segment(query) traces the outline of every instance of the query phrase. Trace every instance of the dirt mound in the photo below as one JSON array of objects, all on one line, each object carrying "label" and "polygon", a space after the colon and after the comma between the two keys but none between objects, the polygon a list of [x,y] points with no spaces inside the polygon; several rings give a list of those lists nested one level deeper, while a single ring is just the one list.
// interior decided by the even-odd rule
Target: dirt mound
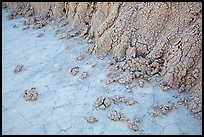
[{"label": "dirt mound", "polygon": [[[191,93],[192,99],[189,105],[192,112],[202,117],[202,65],[201,61],[202,53],[202,2],[165,2],[161,3],[147,2],[142,3],[138,2],[133,3],[123,2],[106,2],[102,3],[98,2],[58,2],[54,3],[48,2],[9,2],[5,4],[11,8],[15,9],[17,13],[26,17],[34,15],[39,15],[43,18],[55,18],[55,17],[66,20],[72,28],[79,32],[79,35],[83,38],[93,43],[93,47],[89,51],[93,54],[99,57],[104,57],[110,53],[119,65],[117,69],[122,75],[123,73],[134,76],[138,73],[146,76],[160,75],[163,79],[163,84],[169,87],[177,89],[180,91],[187,91]],[[133,79],[136,77],[130,77]]]}]

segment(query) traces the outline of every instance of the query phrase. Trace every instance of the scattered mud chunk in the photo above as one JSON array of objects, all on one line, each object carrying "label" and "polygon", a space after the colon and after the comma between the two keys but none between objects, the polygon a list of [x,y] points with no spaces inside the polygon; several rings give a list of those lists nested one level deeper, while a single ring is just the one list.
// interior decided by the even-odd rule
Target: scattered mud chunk
[{"label": "scattered mud chunk", "polygon": [[29,17],[33,15],[33,13],[34,15],[33,10],[31,10],[27,11],[24,15],[25,17]]},{"label": "scattered mud chunk", "polygon": [[63,39],[67,38],[68,34],[66,33],[60,33],[62,34],[58,34],[57,38],[58,36],[58,39]]},{"label": "scattered mud chunk", "polygon": [[138,131],[139,129],[137,125],[137,122],[135,121],[130,122],[128,124],[128,128],[132,130],[133,131]]},{"label": "scattered mud chunk", "polygon": [[29,90],[25,90],[24,92],[24,95],[23,96],[26,101],[33,101],[37,99],[38,98],[38,94],[36,88],[34,87]]},{"label": "scattered mud chunk", "polygon": [[110,77],[111,78],[115,77],[114,76],[112,72],[110,71],[109,70],[106,74],[106,76]]},{"label": "scattered mud chunk", "polygon": [[87,116],[86,119],[88,123],[95,123],[99,121],[93,116]]},{"label": "scattered mud chunk", "polygon": [[161,58],[163,55],[164,54],[163,51],[159,50],[161,51],[156,52],[155,57],[157,59]]},{"label": "scattered mud chunk", "polygon": [[127,100],[126,104],[129,105],[133,105],[137,103],[135,100],[131,99]]},{"label": "scattered mud chunk", "polygon": [[110,60],[107,62],[109,66],[115,65],[116,63],[117,62],[113,59],[111,60]]},{"label": "scattered mud chunk", "polygon": [[79,77],[82,79],[83,79],[89,76],[88,72],[83,72],[81,76]]},{"label": "scattered mud chunk", "polygon": [[120,76],[120,77],[118,81],[121,85],[122,84],[126,85],[131,84],[134,78],[134,77],[131,73],[127,72],[125,72],[121,75]]},{"label": "scattered mud chunk", "polygon": [[124,97],[116,95],[113,99],[114,103],[118,104],[122,103],[126,103],[127,101],[128,100]]},{"label": "scattered mud chunk", "polygon": [[95,103],[95,107],[103,110],[105,109],[111,105],[111,101],[109,98],[105,97],[101,97],[103,96],[97,98]]},{"label": "scattered mud chunk", "polygon": [[[187,106],[189,103],[189,99],[185,98],[178,98],[180,99],[176,102],[180,105],[182,105]],[[195,106],[194,107],[192,106],[190,107],[195,108]],[[196,103],[192,103],[195,105]]]},{"label": "scattered mud chunk", "polygon": [[174,98],[178,98],[178,96],[174,95],[173,96]]},{"label": "scattered mud chunk", "polygon": [[166,84],[162,83],[161,82],[160,87],[163,91],[170,91],[171,88]]},{"label": "scattered mud chunk", "polygon": [[126,51],[126,57],[127,59],[131,59],[136,57],[136,47],[129,47]]},{"label": "scattered mud chunk", "polygon": [[141,77],[148,82],[152,82],[152,79],[146,74],[145,74]]},{"label": "scattered mud chunk", "polygon": [[10,20],[14,19],[14,16],[13,15],[9,15],[8,14],[7,19]]},{"label": "scattered mud chunk", "polygon": [[129,120],[125,117],[124,117],[122,113],[115,110],[112,110],[112,111],[108,113],[108,117],[110,120],[117,121],[127,121]]},{"label": "scattered mud chunk", "polygon": [[156,112],[149,112],[149,115],[152,117],[157,117],[159,114]]},{"label": "scattered mud chunk", "polygon": [[60,28],[61,28],[68,24],[69,22],[66,20],[64,20],[60,22],[59,27]]},{"label": "scattered mud chunk", "polygon": [[97,64],[93,64],[92,67],[95,67],[96,65]]},{"label": "scattered mud chunk", "polygon": [[152,104],[152,108],[157,109],[161,111],[163,115],[167,115],[170,110],[172,110],[173,107],[170,105],[164,105],[162,106],[158,104],[154,104],[153,106]]},{"label": "scattered mud chunk", "polygon": [[165,105],[161,108],[162,114],[167,115],[170,110],[172,110],[172,106],[166,105]]},{"label": "scattered mud chunk", "polygon": [[79,71],[79,67],[73,67],[73,69],[72,67],[70,71],[72,75],[76,75]]},{"label": "scattered mud chunk", "polygon": [[17,25],[13,25],[13,28],[17,28]]},{"label": "scattered mud chunk", "polygon": [[58,39],[69,39],[78,35],[79,35],[79,32],[71,32],[67,33],[63,32],[64,33],[61,33],[57,35]]},{"label": "scattered mud chunk", "polygon": [[78,59],[80,61],[85,59],[85,55],[81,55],[77,57],[77,61]]},{"label": "scattered mud chunk", "polygon": [[46,21],[42,21],[39,23],[43,26],[45,26],[49,23]]},{"label": "scattered mud chunk", "polygon": [[89,44],[94,43],[94,40],[93,39],[89,39],[88,42]]},{"label": "scattered mud chunk", "polygon": [[22,30],[26,30],[30,27],[28,26],[23,28],[22,29]]},{"label": "scattered mud chunk", "polygon": [[131,87],[129,86],[131,85],[127,85],[126,88],[128,90],[125,90],[129,93],[132,93],[133,92]]},{"label": "scattered mud chunk", "polygon": [[144,86],[144,81],[140,79],[138,82],[139,82],[139,85],[142,89]]},{"label": "scattered mud chunk", "polygon": [[25,26],[26,25],[30,25],[35,24],[36,18],[34,17],[30,18],[29,18],[23,22]]},{"label": "scattered mud chunk", "polygon": [[34,29],[38,29],[43,27],[43,25],[41,24],[35,24],[37,25],[33,25],[32,28]]},{"label": "scattered mud chunk", "polygon": [[140,72],[136,71],[135,74],[135,78],[140,78],[143,74],[144,73]]},{"label": "scattered mud chunk", "polygon": [[161,109],[163,107],[161,105],[157,104],[153,104],[152,107],[154,109]]},{"label": "scattered mud chunk", "polygon": [[45,34],[42,33],[39,33],[39,35],[38,33],[36,37],[41,37]]},{"label": "scattered mud chunk", "polygon": [[17,65],[15,69],[14,68],[14,73],[17,73],[22,71],[24,66],[22,65]]}]

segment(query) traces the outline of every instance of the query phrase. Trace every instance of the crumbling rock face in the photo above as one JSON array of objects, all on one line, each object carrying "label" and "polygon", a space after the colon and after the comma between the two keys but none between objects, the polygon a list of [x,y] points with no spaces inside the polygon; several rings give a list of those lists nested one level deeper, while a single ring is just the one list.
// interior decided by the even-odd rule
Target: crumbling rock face
[{"label": "crumbling rock face", "polygon": [[[126,70],[130,72],[132,76],[144,75],[148,76],[159,75],[163,77],[163,83],[169,87],[177,89],[182,92],[187,91],[191,93],[193,97],[191,106],[193,106],[192,111],[202,117],[202,112],[201,108],[202,104],[202,62],[202,7],[201,2],[137,2],[133,3],[127,2],[82,2],[84,3],[76,2],[6,2],[7,6],[16,10],[18,14],[28,17],[34,15],[39,15],[45,18],[57,17],[68,21],[72,28],[80,32],[82,37],[93,43],[93,47],[89,49],[89,52],[99,57],[104,57],[108,54],[111,53],[117,64],[122,62],[125,64],[116,70],[122,71]],[[128,75],[127,78],[121,80],[122,83],[127,84],[131,82],[134,77]],[[9,18],[12,19],[13,15]],[[197,105],[192,105],[196,103]]]}]

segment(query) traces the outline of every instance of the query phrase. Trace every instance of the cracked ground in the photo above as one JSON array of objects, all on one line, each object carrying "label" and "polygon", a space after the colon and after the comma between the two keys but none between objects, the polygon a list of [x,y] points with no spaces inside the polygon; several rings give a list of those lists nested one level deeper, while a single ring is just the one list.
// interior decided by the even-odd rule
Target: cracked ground
[{"label": "cracked ground", "polygon": [[[127,94],[125,87],[117,83],[107,84],[108,79],[106,75],[110,69],[107,64],[107,61],[112,58],[109,56],[102,60],[95,57],[87,53],[87,49],[91,46],[86,41],[82,40],[77,36],[67,40],[59,40],[56,36],[57,27],[51,25],[37,30],[30,28],[26,30],[22,30],[23,26],[22,22],[25,18],[21,18],[10,20],[5,19],[9,12],[3,10],[2,17],[2,40],[3,38],[2,49],[3,53],[2,60],[3,85],[2,100],[2,131],[4,135],[13,134],[42,134],[44,135],[53,134],[140,134],[144,135],[151,134],[202,134],[202,126],[199,120],[192,115],[183,105],[176,103],[180,100],[184,100],[188,98],[188,94],[178,92],[174,90],[165,92],[160,89],[158,82],[146,83],[142,89],[136,80],[132,82],[132,92]],[[112,102],[110,106],[103,110],[95,108],[95,103],[96,99],[101,96],[113,99],[116,95],[137,101],[131,106],[124,103],[115,104]],[[108,113],[114,110],[120,112],[130,121],[139,120],[137,132],[129,129],[127,121],[113,121],[108,118]],[[22,97],[22,93],[26,90],[35,87],[38,93],[38,98],[33,101],[27,101]],[[174,107],[164,116],[160,109],[151,107],[156,104],[163,106],[168,104]],[[95,117],[98,122],[88,123],[86,119],[88,115]],[[70,74],[70,69],[74,67],[79,67],[79,72],[74,75]],[[19,64],[24,66],[22,70],[16,74],[13,72],[15,68]],[[83,79],[80,78],[83,72],[88,72],[89,75]],[[83,54],[86,58],[80,61],[76,58]],[[37,37],[41,32],[43,32],[43,37]]]}]

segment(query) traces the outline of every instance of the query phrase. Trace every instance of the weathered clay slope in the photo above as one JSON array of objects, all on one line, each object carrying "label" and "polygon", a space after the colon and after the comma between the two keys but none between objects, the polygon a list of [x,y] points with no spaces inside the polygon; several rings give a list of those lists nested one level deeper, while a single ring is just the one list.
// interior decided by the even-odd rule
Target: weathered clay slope
[{"label": "weathered clay slope", "polygon": [[135,73],[141,72],[144,75],[152,76],[153,75],[161,75],[163,79],[163,85],[167,85],[180,91],[188,91],[193,95],[190,107],[192,112],[202,117],[202,52],[202,3],[195,2],[191,3],[186,3],[182,2],[176,3],[173,2],[169,3],[152,3],[154,2],[146,3],[125,3],[115,2],[117,3],[108,2],[100,3],[102,2],[78,3],[67,2],[51,3],[46,2],[40,3],[36,2],[23,3],[21,2],[6,3],[11,8],[17,9],[20,14],[27,17],[35,14],[47,18],[53,17],[62,18],[69,21],[69,24],[76,30],[80,32],[82,37],[93,42],[94,44],[93,48],[88,50],[99,57],[104,57],[108,54],[111,53],[119,65],[118,69],[121,74],[128,74],[132,75],[131,79],[135,79]]}]

